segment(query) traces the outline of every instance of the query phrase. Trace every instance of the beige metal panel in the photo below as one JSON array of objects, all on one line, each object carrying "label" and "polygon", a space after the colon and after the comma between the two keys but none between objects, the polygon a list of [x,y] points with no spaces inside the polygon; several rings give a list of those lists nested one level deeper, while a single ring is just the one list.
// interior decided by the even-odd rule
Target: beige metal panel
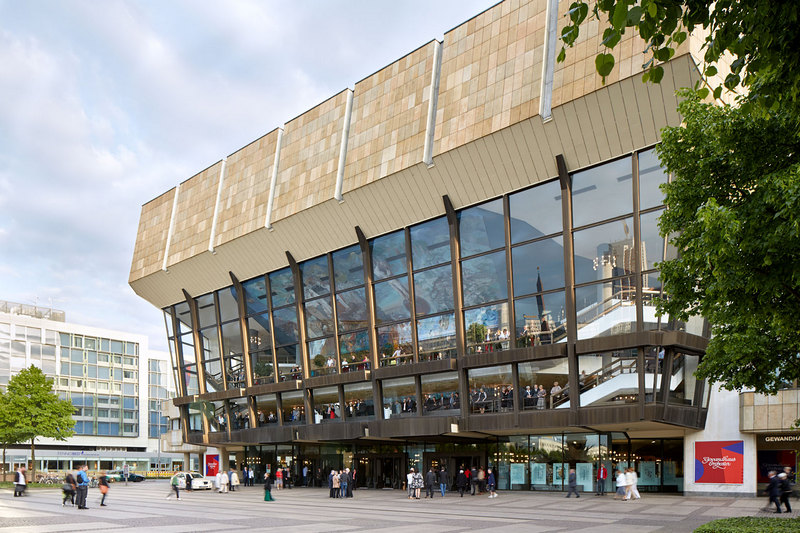
[{"label": "beige metal panel", "polygon": [[467,146],[467,153],[475,166],[482,171],[478,174],[483,191],[483,196],[494,196],[496,191],[508,188],[510,184],[506,184],[506,171],[499,155],[494,138],[495,136],[481,138],[476,142]]},{"label": "beige metal panel", "polygon": [[349,191],[413,165],[421,161],[424,149],[427,115],[434,55],[434,40],[357,83],[354,88],[354,97],[343,192]]},{"label": "beige metal panel", "polygon": [[[609,89],[606,87],[594,93],[587,95],[587,105],[591,118],[597,141],[599,154],[602,159],[606,159],[610,158],[612,153],[621,153],[621,148],[619,140],[620,135],[617,126],[617,121],[627,121],[626,116],[616,117],[612,108]],[[604,120],[604,117],[612,116],[615,120]]]},{"label": "beige metal panel", "polygon": [[220,203],[217,234],[215,238],[215,247],[263,226],[266,218],[266,212],[269,196],[271,173],[274,162],[279,130],[275,129],[257,140],[228,156]]},{"label": "beige metal panel", "polygon": [[146,276],[161,269],[163,262],[163,256],[166,244],[175,192],[174,188],[142,206],[132,260],[129,282]]},{"label": "beige metal panel", "polygon": [[596,105],[596,93],[591,93],[584,98],[578,99],[573,102],[576,113],[577,121],[579,130],[583,138],[585,147],[589,160],[594,160],[605,159],[600,156],[599,145],[607,146],[607,140],[604,132],[600,124],[593,121],[593,114],[588,107],[591,105]]},{"label": "beige metal panel", "polygon": [[510,183],[509,190],[515,190],[526,185],[534,175],[535,171],[532,161],[527,153],[521,152],[517,143],[517,137],[513,132],[521,130],[521,123],[500,131],[497,136],[498,140],[498,146],[504,154],[503,156],[512,170],[508,175]]},{"label": "beige metal panel", "polygon": [[181,184],[176,209],[172,238],[170,242],[169,255],[166,263],[168,267],[194,256],[208,248],[216,200],[216,194],[220,177],[222,162],[220,161]]},{"label": "beige metal panel", "polygon": [[578,118],[578,112],[574,100],[563,105],[563,109],[567,122],[567,132],[570,136],[572,147],[572,152],[577,165],[581,167],[586,166],[591,159],[592,154],[588,153],[588,149]]},{"label": "beige metal panel", "polygon": [[650,102],[650,96],[647,86],[638,79],[630,79],[633,86],[633,90],[635,97],[634,104],[641,111],[638,113],[642,123],[643,142],[634,143],[635,145],[648,144],[654,144],[657,140],[657,131],[653,117],[653,111]]},{"label": "beige metal panel", "polygon": [[347,91],[345,90],[289,122],[285,125],[280,154],[279,172],[277,178],[272,220],[276,221],[313,206],[333,197],[347,100]]},{"label": "beige metal panel", "polygon": [[542,155],[542,152],[536,135],[536,131],[541,131],[542,125],[541,120],[535,117],[526,121],[520,122],[520,132],[518,136],[518,145],[520,150],[528,154],[533,164],[537,178],[541,179],[541,176],[548,174],[548,168]]},{"label": "beige metal panel", "polygon": [[[500,162],[501,166],[497,166],[501,171],[497,183],[505,192],[513,189],[514,178],[516,172],[503,136],[502,132],[507,131],[508,127],[503,130],[499,130],[498,135],[493,135],[486,138],[487,144],[491,146],[492,150],[488,155],[496,157]],[[494,166],[498,164],[493,162]]]},{"label": "beige metal panel", "polygon": [[567,161],[569,168],[574,168],[577,164],[576,158],[573,157],[574,149],[571,137],[567,129],[566,110],[562,105],[552,110],[553,120],[546,123],[545,128],[548,144],[551,153],[555,154],[562,153],[567,157]]},{"label": "beige metal panel", "polygon": [[630,128],[630,136],[627,140],[622,134],[621,136],[622,146],[625,151],[630,151],[636,146],[646,144],[644,133],[643,119],[638,113],[636,94],[634,88],[636,84],[633,80],[627,79],[618,85],[618,90],[611,88],[612,98],[612,105],[618,104],[625,110],[625,114],[628,118],[628,124]]}]

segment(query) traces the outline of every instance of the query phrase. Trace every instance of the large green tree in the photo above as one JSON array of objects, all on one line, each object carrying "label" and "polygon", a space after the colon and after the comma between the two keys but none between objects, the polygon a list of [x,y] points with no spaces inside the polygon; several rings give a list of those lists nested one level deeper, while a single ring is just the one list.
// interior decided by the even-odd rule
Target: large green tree
[{"label": "large green tree", "polygon": [[2,459],[3,481],[6,481],[6,454],[7,448],[13,445],[18,444],[24,440],[11,422],[10,407],[7,396],[3,390],[0,390],[0,446],[2,446]]},{"label": "large green tree", "polygon": [[661,263],[661,276],[668,299],[660,303],[660,309],[682,319],[701,314],[711,322],[713,334],[697,374],[719,382],[728,389],[751,387],[760,392],[773,393],[788,381],[800,379],[800,152],[800,121],[795,113],[783,110],[754,115],[745,109],[702,103],[696,94],[685,92],[679,110],[684,120],[683,126],[664,129],[657,151],[673,180],[663,187],[667,209],[660,219],[660,228],[680,251],[679,258]]},{"label": "large green tree", "polygon": [[20,442],[30,442],[32,462],[32,479],[35,479],[36,472],[35,451],[35,440],[40,437],[64,440],[74,434],[73,406],[69,401],[61,400],[53,390],[53,382],[39,368],[33,366],[24,369],[10,379],[6,389],[5,400],[6,408],[1,411],[3,418],[0,427],[7,425],[12,428]]},{"label": "large green tree", "polygon": [[[595,57],[596,71],[605,78],[615,67],[614,49],[625,32],[636,32],[647,44],[648,61],[644,65],[644,80],[659,82],[664,72],[661,64],[674,56],[677,46],[685,42],[689,33],[704,31],[704,73],[709,77],[718,73],[720,59],[729,60],[731,71],[724,80],[725,88],[746,96],[742,101],[746,106],[754,102],[759,110],[783,108],[796,114],[800,107],[800,3],[795,0],[576,0],[569,6],[569,21],[560,35],[563,45],[558,60],[563,61],[570,47],[576,43],[582,27],[590,17],[605,21],[609,24],[602,34],[604,50]],[[719,97],[723,86],[712,86],[715,96]]]}]

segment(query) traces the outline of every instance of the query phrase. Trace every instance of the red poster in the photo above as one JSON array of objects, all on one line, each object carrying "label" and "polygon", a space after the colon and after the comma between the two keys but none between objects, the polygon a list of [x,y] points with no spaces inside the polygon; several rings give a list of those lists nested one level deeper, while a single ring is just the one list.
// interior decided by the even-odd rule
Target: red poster
[{"label": "red poster", "polygon": [[205,454],[206,471],[205,476],[214,476],[218,473],[219,467],[219,455],[217,454],[213,455]]},{"label": "red poster", "polygon": [[695,483],[743,484],[743,441],[706,441],[695,443]]}]

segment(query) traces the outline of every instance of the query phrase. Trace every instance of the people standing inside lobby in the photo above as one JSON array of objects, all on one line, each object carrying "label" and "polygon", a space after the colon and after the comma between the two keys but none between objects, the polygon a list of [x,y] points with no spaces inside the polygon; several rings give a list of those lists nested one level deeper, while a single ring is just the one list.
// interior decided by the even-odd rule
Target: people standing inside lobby
[{"label": "people standing inside lobby", "polygon": [[608,474],[607,470],[603,464],[604,463],[600,463],[597,474],[597,478],[596,495],[601,496],[605,496],[605,484]]}]

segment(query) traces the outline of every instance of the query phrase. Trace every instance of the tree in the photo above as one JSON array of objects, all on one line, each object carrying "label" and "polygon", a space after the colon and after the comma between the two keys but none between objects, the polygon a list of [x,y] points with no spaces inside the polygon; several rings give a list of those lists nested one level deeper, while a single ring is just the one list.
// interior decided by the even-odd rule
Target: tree
[{"label": "tree", "polygon": [[788,381],[800,379],[800,263],[800,119],[797,114],[784,110],[755,114],[741,108],[723,107],[702,103],[696,94],[685,91],[679,109],[685,125],[662,130],[662,143],[656,148],[663,164],[673,176],[671,183],[662,186],[668,208],[659,220],[661,234],[669,237],[680,253],[679,257],[659,264],[666,298],[659,303],[659,310],[684,320],[693,315],[702,315],[712,323],[712,336],[696,375],[720,382],[729,390],[751,387],[760,392],[773,393]]},{"label": "tree", "polygon": [[[797,52],[800,47],[800,3],[795,0],[596,0],[591,7],[591,17],[608,21],[608,28],[604,30],[602,43],[606,50],[595,57],[596,70],[605,79],[616,63],[612,51],[627,31],[637,32],[646,43],[650,59],[644,65],[643,81],[660,82],[664,72],[660,64],[672,58],[678,46],[686,40],[689,33],[700,28],[707,31],[703,46],[705,63],[704,74],[708,77],[717,75],[720,58],[730,58],[730,72],[723,81],[726,89],[748,94],[742,102],[747,106],[754,102],[760,110],[774,110],[781,106],[796,114],[800,108],[800,56]],[[582,24],[590,17],[589,1],[577,0],[570,5],[568,25],[564,27],[560,36],[563,45],[557,60],[564,61],[567,49],[576,43]],[[722,86],[711,87],[717,99],[723,90]],[[701,96],[709,94],[706,88]]]},{"label": "tree", "polygon": [[3,449],[2,459],[3,477],[3,481],[6,482],[6,471],[5,469],[7,448],[23,441],[16,429],[10,422],[10,414],[7,396],[4,391],[0,390],[0,444]]},{"label": "tree", "polygon": [[6,408],[3,412],[5,423],[12,427],[20,442],[31,442],[32,478],[35,480],[36,471],[35,452],[35,440],[40,437],[64,440],[74,434],[74,421],[72,417],[74,410],[71,402],[59,399],[58,395],[53,392],[53,381],[38,368],[32,365],[29,369],[24,369],[10,379],[5,396]]}]

